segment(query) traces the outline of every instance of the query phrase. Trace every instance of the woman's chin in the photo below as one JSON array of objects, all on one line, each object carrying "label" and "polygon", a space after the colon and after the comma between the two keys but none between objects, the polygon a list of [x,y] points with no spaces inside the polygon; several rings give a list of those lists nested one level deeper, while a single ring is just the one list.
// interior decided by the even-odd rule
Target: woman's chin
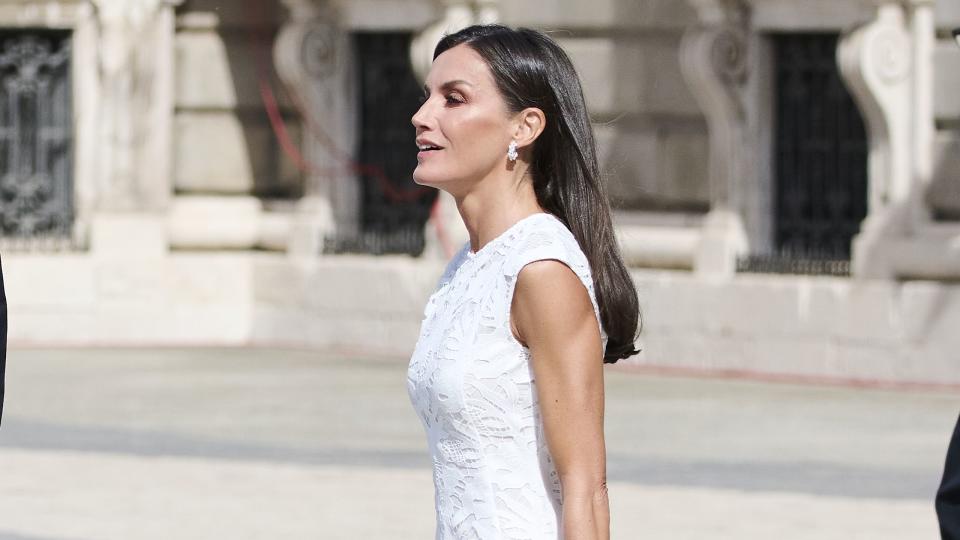
[{"label": "woman's chin", "polygon": [[428,173],[420,170],[419,166],[413,173],[413,179],[416,184],[428,187],[437,187],[444,182],[443,181]]},{"label": "woman's chin", "polygon": [[464,179],[459,176],[452,176],[447,170],[445,174],[431,168],[420,165],[413,172],[412,177],[415,183],[422,186],[433,188],[453,193],[451,190],[461,189],[464,184]]}]

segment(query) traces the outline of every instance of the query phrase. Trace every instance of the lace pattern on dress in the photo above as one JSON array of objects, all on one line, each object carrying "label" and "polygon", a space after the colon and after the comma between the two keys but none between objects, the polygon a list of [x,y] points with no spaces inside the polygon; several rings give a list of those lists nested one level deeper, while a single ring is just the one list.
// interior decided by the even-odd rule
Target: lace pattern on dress
[{"label": "lace pattern on dress", "polygon": [[537,260],[556,259],[570,267],[580,278],[597,310],[589,264],[572,235],[558,219],[548,214],[536,214],[523,219],[473,254],[466,245],[451,261],[426,305],[420,335],[408,369],[408,390],[415,409],[424,426],[433,462],[438,539],[554,539],[558,536],[561,495],[559,480],[545,441],[528,350],[514,339],[510,326],[510,306],[517,275],[525,265]]}]

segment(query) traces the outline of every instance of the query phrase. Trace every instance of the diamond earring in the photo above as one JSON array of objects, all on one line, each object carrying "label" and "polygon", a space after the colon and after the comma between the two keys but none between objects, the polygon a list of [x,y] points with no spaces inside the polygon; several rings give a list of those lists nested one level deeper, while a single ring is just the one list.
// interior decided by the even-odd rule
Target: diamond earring
[{"label": "diamond earring", "polygon": [[518,157],[517,149],[517,145],[516,141],[511,141],[508,147],[507,157],[511,162],[515,162]]}]

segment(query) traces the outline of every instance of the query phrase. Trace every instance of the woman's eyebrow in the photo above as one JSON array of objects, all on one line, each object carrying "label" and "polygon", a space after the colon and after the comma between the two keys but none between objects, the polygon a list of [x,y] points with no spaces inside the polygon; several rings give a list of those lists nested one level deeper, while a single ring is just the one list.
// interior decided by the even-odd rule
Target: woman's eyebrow
[{"label": "woman's eyebrow", "polygon": [[[450,89],[459,85],[463,85],[473,87],[474,84],[461,79],[454,80],[448,81],[439,86],[441,90]],[[424,83],[423,89],[425,94],[429,94],[429,90],[428,86]]]}]

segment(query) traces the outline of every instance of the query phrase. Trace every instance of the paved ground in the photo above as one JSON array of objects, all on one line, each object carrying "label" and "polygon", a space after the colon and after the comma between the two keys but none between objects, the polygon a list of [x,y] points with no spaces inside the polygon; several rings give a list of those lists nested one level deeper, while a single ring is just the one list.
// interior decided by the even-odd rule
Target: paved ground
[{"label": "paved ground", "polygon": [[[248,539],[416,539],[433,537],[432,488],[422,431],[404,392],[405,361],[283,350],[192,349],[188,350],[116,350],[10,351],[7,403],[0,436],[0,538],[15,540]],[[949,434],[960,410],[960,394],[871,390],[639,375],[607,370],[607,428],[614,539],[922,539],[938,537],[932,503]]]}]

